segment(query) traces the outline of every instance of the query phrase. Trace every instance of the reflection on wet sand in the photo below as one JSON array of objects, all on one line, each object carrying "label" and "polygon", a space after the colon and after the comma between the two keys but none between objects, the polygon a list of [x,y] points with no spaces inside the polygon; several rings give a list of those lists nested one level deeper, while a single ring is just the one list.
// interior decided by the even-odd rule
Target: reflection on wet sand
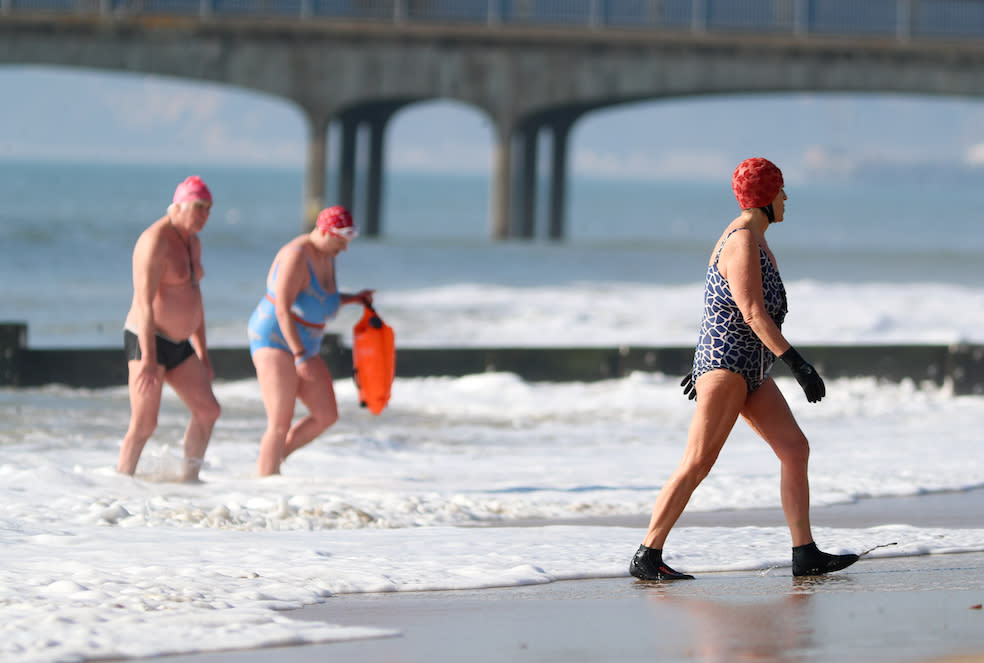
[{"label": "reflection on wet sand", "polygon": [[801,661],[807,653],[816,647],[814,640],[815,630],[810,608],[811,594],[809,581],[827,580],[819,578],[793,579],[792,592],[778,597],[737,597],[733,600],[708,600],[679,595],[657,584],[644,588],[650,598],[654,616],[663,617],[668,608],[682,617],[681,632],[673,640],[691,642],[692,649],[684,652],[688,659],[712,663],[731,663],[737,661]]}]

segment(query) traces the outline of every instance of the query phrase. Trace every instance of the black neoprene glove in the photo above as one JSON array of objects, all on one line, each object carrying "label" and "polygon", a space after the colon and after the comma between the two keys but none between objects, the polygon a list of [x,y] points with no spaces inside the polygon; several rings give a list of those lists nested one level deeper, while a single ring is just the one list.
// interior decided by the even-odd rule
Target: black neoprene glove
[{"label": "black neoprene glove", "polygon": [[695,382],[693,378],[693,372],[691,371],[685,376],[680,383],[680,386],[683,387],[683,391],[689,400],[696,400],[696,395]]},{"label": "black neoprene glove", "polygon": [[794,348],[791,347],[779,357],[786,363],[806,395],[808,401],[812,403],[820,401],[825,394],[825,386],[823,381],[812,365],[806,362]]}]

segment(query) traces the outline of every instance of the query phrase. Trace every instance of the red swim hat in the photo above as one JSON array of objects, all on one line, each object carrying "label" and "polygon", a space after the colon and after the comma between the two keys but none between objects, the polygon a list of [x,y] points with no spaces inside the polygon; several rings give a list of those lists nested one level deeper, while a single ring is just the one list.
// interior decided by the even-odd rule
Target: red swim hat
[{"label": "red swim hat", "polygon": [[784,185],[782,173],[778,167],[765,158],[749,158],[740,163],[734,172],[732,180],[732,187],[741,209],[757,208],[771,204]]},{"label": "red swim hat", "polygon": [[351,215],[345,207],[340,205],[336,205],[324,209],[319,215],[316,222],[316,227],[324,232],[335,231],[339,229],[353,227],[354,223]]},{"label": "red swim hat", "polygon": [[201,200],[212,202],[212,196],[208,188],[199,176],[194,175],[188,177],[178,185],[175,191],[172,202],[176,204],[188,201]]}]

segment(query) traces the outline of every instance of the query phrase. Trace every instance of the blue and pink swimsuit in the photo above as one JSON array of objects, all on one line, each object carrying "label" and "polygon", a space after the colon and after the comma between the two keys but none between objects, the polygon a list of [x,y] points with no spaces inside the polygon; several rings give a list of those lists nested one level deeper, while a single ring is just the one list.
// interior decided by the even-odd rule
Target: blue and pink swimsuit
[{"label": "blue and pink swimsuit", "polygon": [[[309,261],[310,284],[299,293],[290,307],[291,317],[297,324],[297,330],[304,345],[305,353],[304,360],[319,353],[324,329],[327,321],[334,317],[341,304],[340,293],[336,290],[331,293],[326,292],[321,286]],[[250,317],[248,325],[248,335],[251,354],[260,348],[268,347],[281,349],[291,354],[291,350],[280,328],[276,315],[274,292],[279,265],[276,265],[267,286],[267,291]]]}]

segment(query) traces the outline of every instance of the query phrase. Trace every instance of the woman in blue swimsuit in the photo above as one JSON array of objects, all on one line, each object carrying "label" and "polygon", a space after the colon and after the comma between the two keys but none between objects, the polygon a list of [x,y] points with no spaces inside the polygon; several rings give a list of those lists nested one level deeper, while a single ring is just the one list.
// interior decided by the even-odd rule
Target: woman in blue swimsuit
[{"label": "woman in blue swimsuit", "polygon": [[[281,464],[288,455],[310,442],[337,421],[338,413],[331,374],[319,354],[324,327],[342,305],[357,301],[372,304],[372,290],[363,290],[356,294],[339,293],[336,281],[335,258],[357,234],[350,214],[344,207],[334,206],[323,210],[311,232],[295,238],[279,250],[268,273],[266,293],[251,316],[248,325],[250,349],[267,415],[267,427],[260,444],[258,471],[261,476],[279,474]],[[295,406],[298,399],[307,407],[309,414],[292,425]]]},{"label": "woman in blue swimsuit", "polygon": [[857,554],[833,555],[819,551],[812,537],[809,517],[808,442],[794,418],[787,403],[769,373],[777,357],[787,363],[810,402],[818,402],[825,394],[825,384],[816,372],[785,339],[780,330],[787,311],[786,295],[773,255],[764,237],[769,226],[783,222],[786,198],[781,171],[765,158],[743,160],[734,173],[732,185],[742,212],[722,233],[709,261],[705,284],[704,307],[692,373],[683,380],[685,393],[697,402],[683,459],[657,497],[647,535],[630,563],[630,574],[645,581],[693,578],[670,568],[662,559],[663,544],[697,486],[708,475],[739,415],[771,446],[781,462],[780,488],[782,505],[792,541],[792,573],[796,576],[815,575],[843,569],[858,560]]}]

